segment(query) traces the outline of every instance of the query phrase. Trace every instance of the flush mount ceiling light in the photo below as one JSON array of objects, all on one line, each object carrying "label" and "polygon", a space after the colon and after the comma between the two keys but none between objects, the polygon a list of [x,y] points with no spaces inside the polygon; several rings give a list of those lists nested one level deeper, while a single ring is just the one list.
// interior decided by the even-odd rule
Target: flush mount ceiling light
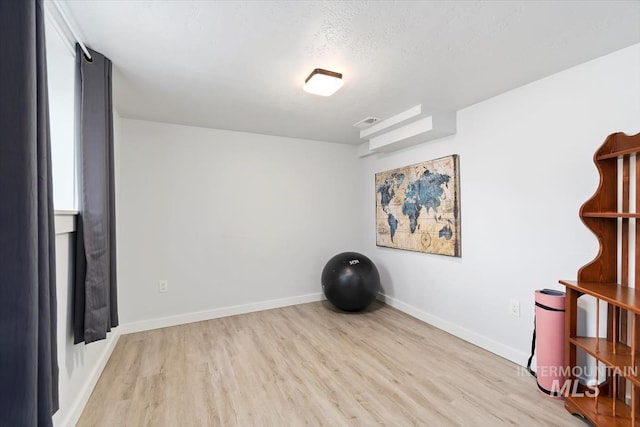
[{"label": "flush mount ceiling light", "polygon": [[329,96],[335,93],[343,85],[342,74],[335,72],[317,68],[315,68],[305,80],[304,90],[309,93],[324,96]]}]

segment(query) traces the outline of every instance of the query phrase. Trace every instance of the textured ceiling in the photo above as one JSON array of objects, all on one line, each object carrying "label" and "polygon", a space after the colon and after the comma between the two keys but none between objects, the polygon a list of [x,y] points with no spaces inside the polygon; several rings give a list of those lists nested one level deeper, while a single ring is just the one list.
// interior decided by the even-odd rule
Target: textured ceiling
[{"label": "textured ceiling", "polygon": [[[439,109],[458,110],[511,89],[622,48],[640,42],[640,1],[413,1],[409,2],[315,1],[92,1],[68,1],[63,5],[75,21],[87,45],[111,58],[116,69],[114,95],[119,113],[125,117],[344,143],[359,143],[358,130],[351,125],[368,116],[386,118],[420,103]],[[344,73],[345,86],[333,96],[325,99],[302,91],[303,80],[316,67]]]}]

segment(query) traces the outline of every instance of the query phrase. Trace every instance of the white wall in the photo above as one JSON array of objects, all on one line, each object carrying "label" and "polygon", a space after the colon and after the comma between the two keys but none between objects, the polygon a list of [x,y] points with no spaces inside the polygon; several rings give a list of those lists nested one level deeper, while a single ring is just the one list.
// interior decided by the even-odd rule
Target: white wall
[{"label": "white wall", "polygon": [[[118,146],[117,201],[119,305],[122,323],[136,322],[228,307],[310,295],[317,300],[320,296],[320,273],[326,261],[337,252],[352,250],[359,241],[361,233],[359,219],[362,203],[359,162],[354,146],[124,119],[122,125],[122,137]],[[168,280],[169,293],[158,293],[158,280]]]},{"label": "white wall", "polygon": [[[597,242],[578,218],[578,209],[596,190],[599,178],[591,156],[609,134],[618,130],[633,134],[640,131],[640,45],[636,45],[552,76],[459,111],[457,135],[394,153],[365,158],[361,186],[366,197],[360,213],[365,219],[362,230],[366,243],[360,250],[370,255],[380,268],[389,302],[415,315],[523,365],[529,351],[533,322],[533,291],[542,288],[564,289],[557,283],[558,279],[575,279],[577,270],[596,255]],[[460,154],[462,258],[451,258],[375,247],[374,173],[454,153]],[[510,298],[521,300],[521,317],[513,317],[507,312]]]}]

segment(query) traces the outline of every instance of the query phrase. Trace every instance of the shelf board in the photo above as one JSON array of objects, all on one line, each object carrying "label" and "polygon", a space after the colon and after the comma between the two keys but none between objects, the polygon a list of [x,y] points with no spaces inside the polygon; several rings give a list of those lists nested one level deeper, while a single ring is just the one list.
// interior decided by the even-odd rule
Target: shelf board
[{"label": "shelf board", "polygon": [[565,400],[574,404],[584,416],[597,426],[611,426],[622,427],[631,426],[631,411],[629,407],[620,401],[616,401],[616,414],[614,418],[613,413],[613,399],[609,397],[598,397],[598,411],[596,414],[596,398],[584,396],[579,397],[570,395],[565,397]]},{"label": "shelf board", "polygon": [[590,295],[632,312],[636,314],[640,314],[640,292],[636,292],[634,288],[629,287],[614,283],[581,282],[565,280],[558,281],[566,287],[584,294]]},{"label": "shelf board", "polygon": [[635,148],[631,148],[619,150],[614,151],[610,153],[602,154],[597,156],[597,160],[602,160],[616,158],[626,155],[629,155],[634,154],[640,152],[640,147],[633,147]]},{"label": "shelf board", "polygon": [[595,218],[640,218],[640,213],[631,213],[609,212],[582,212],[582,217]]},{"label": "shelf board", "polygon": [[640,379],[637,375],[633,375],[631,351],[630,347],[624,344],[616,343],[614,353],[614,347],[613,343],[605,338],[601,338],[597,339],[593,337],[574,337],[569,339],[570,342],[613,369],[620,377],[624,377],[629,379],[640,387]]}]

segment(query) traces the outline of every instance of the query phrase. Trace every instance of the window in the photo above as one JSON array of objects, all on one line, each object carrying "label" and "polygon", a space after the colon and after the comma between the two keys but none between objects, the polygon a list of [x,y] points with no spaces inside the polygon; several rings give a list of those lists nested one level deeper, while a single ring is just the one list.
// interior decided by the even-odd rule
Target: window
[{"label": "window", "polygon": [[62,34],[57,24],[52,17],[51,13],[46,13],[45,30],[47,57],[50,127],[51,137],[54,209],[72,211],[77,210],[76,195],[75,126],[74,120],[75,76],[75,54],[72,46]]}]

